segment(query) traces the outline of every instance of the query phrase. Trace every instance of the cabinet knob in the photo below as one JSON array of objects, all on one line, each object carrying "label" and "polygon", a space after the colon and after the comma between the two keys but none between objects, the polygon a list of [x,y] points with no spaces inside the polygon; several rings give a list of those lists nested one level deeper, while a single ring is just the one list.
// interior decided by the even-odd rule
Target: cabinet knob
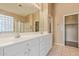
[{"label": "cabinet knob", "polygon": [[29,44],[30,43],[25,44],[28,46]]},{"label": "cabinet knob", "polygon": [[28,52],[26,50],[24,54],[27,54]]},{"label": "cabinet knob", "polygon": [[28,49],[28,51],[31,51],[31,49]]}]

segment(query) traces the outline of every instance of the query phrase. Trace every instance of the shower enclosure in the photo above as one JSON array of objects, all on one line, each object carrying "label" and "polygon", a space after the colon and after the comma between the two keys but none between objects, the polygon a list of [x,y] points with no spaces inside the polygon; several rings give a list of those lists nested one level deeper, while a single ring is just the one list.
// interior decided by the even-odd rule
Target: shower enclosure
[{"label": "shower enclosure", "polygon": [[75,15],[71,15],[65,16],[65,45],[69,46],[78,47],[78,14],[73,14]]}]

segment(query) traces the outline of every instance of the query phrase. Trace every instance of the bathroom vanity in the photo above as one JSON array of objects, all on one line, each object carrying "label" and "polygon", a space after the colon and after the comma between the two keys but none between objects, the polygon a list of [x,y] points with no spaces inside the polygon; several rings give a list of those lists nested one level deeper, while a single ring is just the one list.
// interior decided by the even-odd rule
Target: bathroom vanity
[{"label": "bathroom vanity", "polygon": [[48,33],[43,33],[45,34],[21,34],[21,37],[17,38],[12,37],[8,38],[0,38],[0,56],[43,56],[47,55],[50,50],[52,47],[52,34]]}]

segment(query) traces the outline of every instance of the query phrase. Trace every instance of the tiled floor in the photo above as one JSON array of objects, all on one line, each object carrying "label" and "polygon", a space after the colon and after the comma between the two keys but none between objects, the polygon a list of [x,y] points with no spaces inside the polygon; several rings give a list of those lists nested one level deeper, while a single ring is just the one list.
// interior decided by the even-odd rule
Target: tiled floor
[{"label": "tiled floor", "polygon": [[79,48],[72,47],[68,46],[59,46],[55,45],[51,51],[49,52],[48,56],[79,56]]}]

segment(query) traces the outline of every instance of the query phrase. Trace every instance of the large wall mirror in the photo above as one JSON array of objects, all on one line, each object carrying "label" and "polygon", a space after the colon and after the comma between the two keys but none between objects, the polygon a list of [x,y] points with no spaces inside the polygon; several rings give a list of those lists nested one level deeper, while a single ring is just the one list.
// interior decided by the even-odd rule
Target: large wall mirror
[{"label": "large wall mirror", "polygon": [[[39,16],[39,12],[37,10],[37,12],[30,14],[24,17],[15,17],[6,15],[0,14],[0,33],[1,33],[5,32],[3,33],[8,32],[17,32],[21,33],[26,32],[39,32],[39,27],[38,29],[39,25],[39,20],[40,20]],[[35,23],[36,19],[38,22]],[[36,29],[36,30],[35,31],[35,29]]]},{"label": "large wall mirror", "polygon": [[[39,28],[37,27],[39,27],[39,23],[40,18],[39,17],[39,13],[37,12],[26,16],[25,18],[19,19],[15,19],[14,22],[14,32],[21,32],[19,33],[28,32],[39,32]],[[38,23],[35,24],[35,22],[37,19]],[[34,30],[37,29],[37,31]]]},{"label": "large wall mirror", "polygon": [[1,34],[3,32],[13,32],[14,19],[13,17],[5,15],[0,14],[0,30]]},{"label": "large wall mirror", "polygon": [[[6,32],[16,32],[20,33],[31,32],[48,32],[48,29],[50,25],[48,27],[48,4],[39,4],[41,5],[33,4],[29,4],[25,3],[27,4],[21,3],[19,4],[17,3],[13,4],[0,4],[1,7],[0,12],[1,16],[0,14],[0,32],[3,32],[1,33]],[[51,27],[50,28],[51,30]]]}]

